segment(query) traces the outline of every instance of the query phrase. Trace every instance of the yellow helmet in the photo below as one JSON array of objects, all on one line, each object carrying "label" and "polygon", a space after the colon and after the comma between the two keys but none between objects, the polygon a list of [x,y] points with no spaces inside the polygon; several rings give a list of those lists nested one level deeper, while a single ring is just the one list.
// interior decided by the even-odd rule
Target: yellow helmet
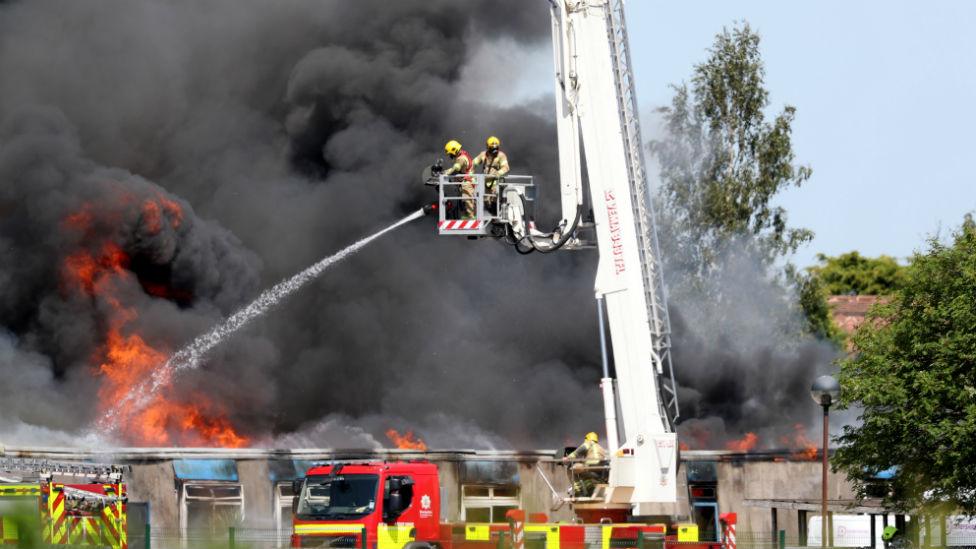
[{"label": "yellow helmet", "polygon": [[494,136],[489,136],[486,141],[486,145],[488,149],[496,149],[500,147],[500,139]]},{"label": "yellow helmet", "polygon": [[585,435],[585,440],[594,442],[598,442],[598,436],[596,432],[590,432]]},{"label": "yellow helmet", "polygon": [[456,140],[451,140],[446,143],[444,148],[447,155],[451,156],[455,156],[461,151],[462,147],[461,143]]}]

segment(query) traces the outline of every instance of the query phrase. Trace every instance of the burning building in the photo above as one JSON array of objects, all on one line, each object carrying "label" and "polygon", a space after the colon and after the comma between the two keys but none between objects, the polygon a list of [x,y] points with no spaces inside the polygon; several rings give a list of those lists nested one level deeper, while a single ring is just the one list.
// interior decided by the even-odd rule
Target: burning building
[{"label": "burning building", "polygon": [[[344,450],[180,449],[124,448],[108,451],[64,450],[7,447],[1,456],[37,459],[111,461],[123,466],[128,496],[130,546],[143,546],[145,532],[150,532],[153,546],[174,545],[181,541],[226,536],[228,527],[236,527],[238,539],[287,545],[291,527],[293,481],[314,464],[336,460],[429,460],[437,465],[441,482],[441,522],[504,522],[505,511],[518,507],[534,514],[544,514],[550,522],[571,522],[575,514],[564,500],[570,482],[555,450],[521,451],[429,450],[399,449]],[[820,493],[820,464],[788,452],[685,451],[679,477],[682,495],[678,504],[659,508],[662,522],[680,518],[699,522],[701,540],[715,540],[720,534],[717,511],[737,513],[741,538],[772,539],[781,529],[790,540],[804,540]],[[840,475],[829,476],[829,492],[834,510],[849,513],[884,513],[874,502],[861,502],[861,508],[844,509],[854,501],[850,487]]]}]

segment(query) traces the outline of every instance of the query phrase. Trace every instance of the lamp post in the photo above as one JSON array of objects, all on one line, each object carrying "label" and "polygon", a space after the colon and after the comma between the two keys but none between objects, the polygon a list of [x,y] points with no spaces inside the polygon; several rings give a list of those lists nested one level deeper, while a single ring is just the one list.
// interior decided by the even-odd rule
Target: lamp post
[{"label": "lamp post", "polygon": [[827,547],[828,533],[828,460],[829,428],[829,409],[839,396],[841,387],[838,381],[831,376],[825,375],[817,378],[811,386],[811,397],[823,408],[823,433],[822,456],[822,514],[821,518],[822,526],[822,547]]}]

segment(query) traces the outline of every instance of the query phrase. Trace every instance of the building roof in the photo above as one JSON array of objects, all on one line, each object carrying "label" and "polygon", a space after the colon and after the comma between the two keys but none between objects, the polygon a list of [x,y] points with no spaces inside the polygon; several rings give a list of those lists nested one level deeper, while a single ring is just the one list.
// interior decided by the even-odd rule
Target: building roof
[{"label": "building roof", "polygon": [[[318,461],[337,460],[392,460],[425,459],[435,461],[481,462],[486,461],[522,462],[555,461],[562,455],[560,451],[548,449],[530,450],[497,450],[445,449],[424,451],[392,449],[363,449],[359,450],[320,448],[296,449],[242,448],[192,448],[170,447],[148,448],[18,447],[0,445],[0,458],[10,458],[71,461],[97,461],[101,463],[170,460],[244,460],[257,459],[280,460],[294,460],[302,464]],[[725,450],[683,450],[680,457],[685,461],[767,461],[810,460],[798,458],[796,450],[785,449],[745,452],[737,452]]]},{"label": "building roof", "polygon": [[857,328],[864,321],[866,314],[871,307],[883,299],[879,296],[873,295],[834,295],[829,297],[827,301],[832,311],[835,323],[846,333],[853,333]]},{"label": "building roof", "polygon": [[[828,512],[852,514],[885,514],[889,512],[882,504],[881,500],[877,499],[846,500],[827,500]],[[749,507],[811,511],[819,513],[822,509],[820,500],[796,499],[743,499],[743,505]]]}]

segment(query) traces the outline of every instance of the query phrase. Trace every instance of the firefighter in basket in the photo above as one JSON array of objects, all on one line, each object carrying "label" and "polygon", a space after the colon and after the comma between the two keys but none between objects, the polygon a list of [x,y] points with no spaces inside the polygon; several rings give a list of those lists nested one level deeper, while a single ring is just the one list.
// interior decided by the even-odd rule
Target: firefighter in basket
[{"label": "firefighter in basket", "polygon": [[491,136],[486,139],[486,149],[479,154],[474,160],[474,169],[485,175],[485,206],[492,214],[497,216],[497,196],[500,184],[505,176],[510,170],[507,154],[500,150],[500,141],[498,137]]},{"label": "firefighter in basket", "polygon": [[570,468],[571,472],[576,478],[572,487],[572,494],[576,497],[586,497],[593,494],[596,484],[607,482],[606,465],[608,458],[607,451],[599,444],[597,432],[589,432],[580,446],[563,458],[564,462],[575,461]]},{"label": "firefighter in basket", "polygon": [[452,140],[445,144],[445,152],[449,158],[453,161],[453,165],[442,173],[448,176],[461,175],[465,176],[462,181],[460,186],[463,205],[462,210],[464,219],[475,219],[477,210],[475,196],[476,185],[471,177],[474,167],[472,158],[462,147],[461,143],[456,140]]}]

